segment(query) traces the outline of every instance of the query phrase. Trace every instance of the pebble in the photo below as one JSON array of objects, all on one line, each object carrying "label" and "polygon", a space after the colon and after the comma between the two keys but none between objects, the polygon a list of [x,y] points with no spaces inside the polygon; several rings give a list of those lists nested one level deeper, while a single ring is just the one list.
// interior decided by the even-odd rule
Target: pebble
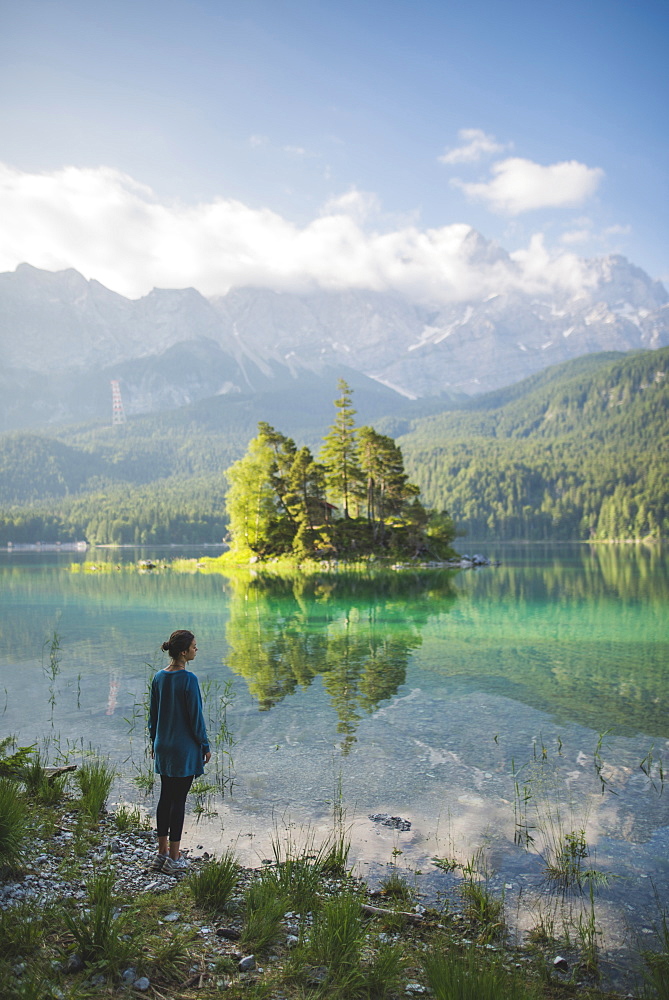
[{"label": "pebble", "polygon": [[141,977],[132,984],[133,988],[139,991],[145,991],[149,989],[150,985],[150,980],[146,977]]},{"label": "pebble", "polygon": [[244,957],[240,960],[238,964],[238,968],[240,972],[245,972],[252,971],[256,966],[255,955],[249,955]]},{"label": "pebble", "polygon": [[216,935],[227,940],[235,941],[240,939],[241,935],[240,931],[232,928],[222,927],[216,929]]}]

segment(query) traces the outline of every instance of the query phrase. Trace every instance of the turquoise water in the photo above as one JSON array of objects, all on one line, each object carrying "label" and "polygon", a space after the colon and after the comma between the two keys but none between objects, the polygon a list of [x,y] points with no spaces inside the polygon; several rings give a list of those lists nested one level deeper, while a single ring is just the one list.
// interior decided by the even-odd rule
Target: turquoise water
[{"label": "turquoise water", "polygon": [[[620,962],[640,934],[646,946],[659,916],[654,894],[669,900],[669,789],[664,789],[663,767],[669,769],[669,721],[666,694],[669,665],[669,560],[663,551],[630,546],[488,546],[483,550],[501,564],[476,571],[363,577],[324,574],[318,579],[232,581],[223,576],[156,571],[140,574],[126,565],[160,551],[95,552],[96,571],[76,572],[91,555],[1,554],[0,709],[3,733],[15,733],[22,744],[49,740],[51,755],[98,747],[120,766],[115,798],[144,800],[131,779],[146,767],[143,712],[146,684],[162,657],[158,645],[177,627],[193,628],[200,651],[194,665],[207,691],[211,718],[227,681],[233,698],[226,717],[235,739],[233,796],[207,803],[215,815],[190,818],[187,840],[216,848],[233,841],[248,864],[269,856],[275,831],[323,834],[330,828],[333,799],[340,793],[359,867],[374,880],[391,861],[424,872],[420,889],[428,895],[448,891],[457,880],[433,868],[433,855],[463,861],[478,853],[481,872],[507,897],[507,910],[519,933],[554,901],[542,871],[561,833],[582,830],[589,851],[586,865],[618,875],[597,893],[597,912],[609,957]],[[402,816],[413,826],[401,834],[368,819],[379,811]],[[60,643],[55,669],[49,669],[49,641],[57,631]],[[525,791],[528,805],[519,814],[516,788]]]}]

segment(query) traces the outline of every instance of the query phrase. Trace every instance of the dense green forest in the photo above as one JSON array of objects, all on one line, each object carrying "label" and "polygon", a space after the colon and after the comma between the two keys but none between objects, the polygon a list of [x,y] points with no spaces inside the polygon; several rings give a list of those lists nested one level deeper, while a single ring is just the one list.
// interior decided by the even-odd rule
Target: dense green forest
[{"label": "dense green forest", "polygon": [[[669,535],[669,348],[628,354],[595,354],[556,366],[506,389],[464,401],[419,401],[413,412],[433,412],[428,416],[411,416],[411,410],[365,418],[379,434],[394,438],[402,453],[407,476],[419,489],[424,505],[451,513],[461,533],[477,539],[628,539]],[[243,455],[261,420],[284,419],[287,401],[275,399],[261,409],[249,399],[230,402],[217,397],[181,410],[135,418],[122,427],[85,426],[35,434],[14,433],[0,436],[0,543],[84,539],[92,543],[179,542],[217,542],[227,533],[225,470]],[[327,428],[321,405],[310,425],[301,399],[292,423],[277,424],[298,443],[313,448]]]},{"label": "dense green forest", "polygon": [[607,362],[593,371],[590,359],[581,359],[535,377],[508,391],[481,397],[460,410],[414,421],[409,432],[399,438],[409,473],[419,485],[428,505],[437,499],[451,511],[460,529],[475,538],[522,539],[631,539],[669,535],[669,348],[654,352],[641,352]]}]

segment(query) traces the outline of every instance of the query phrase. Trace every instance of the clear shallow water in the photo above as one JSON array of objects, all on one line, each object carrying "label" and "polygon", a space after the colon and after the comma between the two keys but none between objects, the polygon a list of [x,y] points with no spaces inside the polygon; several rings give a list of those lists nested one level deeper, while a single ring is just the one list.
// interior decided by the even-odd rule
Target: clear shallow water
[{"label": "clear shallow water", "polygon": [[[548,856],[557,833],[584,829],[589,852],[585,865],[619,875],[597,893],[597,915],[611,960],[624,964],[637,935],[646,947],[659,914],[656,900],[669,901],[669,789],[663,790],[657,759],[669,769],[669,726],[666,691],[669,668],[669,566],[666,553],[634,547],[488,546],[484,551],[502,564],[474,572],[391,575],[372,579],[324,575],[318,579],[232,581],[219,575],[134,572],[125,565],[160,551],[96,552],[97,571],[79,572],[86,557],[67,554],[0,554],[0,707],[3,733],[16,733],[23,744],[50,738],[62,748],[92,745],[111,755],[122,771],[114,798],[141,798],[131,779],[145,764],[143,697],[163,640],[175,627],[191,627],[198,636],[197,672],[214,700],[228,679],[234,695],[227,719],[235,737],[233,798],[212,805],[218,815],[189,821],[188,842],[215,849],[234,841],[247,864],[269,856],[275,830],[322,835],[330,828],[332,803],[339,781],[359,867],[374,880],[391,861],[424,872],[419,885],[428,895],[448,890],[457,880],[430,865],[432,855],[467,860],[480,848],[494,888],[505,891],[509,919],[522,930],[553,905],[537,850]],[[413,823],[410,831],[398,834],[367,819],[377,811],[400,815]],[[50,678],[48,641],[55,630],[61,637],[59,673]],[[530,792],[525,818],[516,814],[514,769],[519,787]],[[529,853],[513,841],[529,825],[536,842]],[[581,901],[568,901],[575,921]]]}]

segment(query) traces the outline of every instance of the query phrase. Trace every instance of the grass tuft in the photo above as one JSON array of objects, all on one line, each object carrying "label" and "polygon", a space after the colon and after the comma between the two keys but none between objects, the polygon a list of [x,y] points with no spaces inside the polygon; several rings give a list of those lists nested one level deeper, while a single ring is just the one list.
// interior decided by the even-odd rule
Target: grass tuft
[{"label": "grass tuft", "polygon": [[85,761],[76,772],[76,780],[81,792],[80,802],[82,810],[93,822],[97,822],[100,814],[104,808],[116,774],[115,768],[102,758],[94,758],[91,760]]},{"label": "grass tuft", "polygon": [[658,951],[642,950],[642,956],[645,967],[643,971],[643,975],[647,985],[652,989],[658,998],[669,998],[669,911],[664,910],[661,914],[661,921],[658,934],[660,947]]},{"label": "grass tuft", "polygon": [[26,804],[15,782],[7,778],[0,778],[0,866],[12,869],[16,867],[21,863],[28,839],[28,820]]},{"label": "grass tuft", "polygon": [[27,956],[31,955],[40,948],[43,939],[42,920],[42,913],[40,908],[25,902],[21,902],[7,909],[0,909],[0,939],[3,957],[15,959],[20,956]]},{"label": "grass tuft", "polygon": [[310,937],[309,950],[315,963],[327,969],[326,986],[335,988],[343,996],[358,996],[364,989],[366,976],[361,963],[361,955],[365,939],[360,898],[351,893],[347,893],[329,900],[316,916]]},{"label": "grass tuft", "polygon": [[212,913],[223,913],[239,881],[240,873],[239,865],[233,851],[228,849],[219,860],[212,861],[193,873],[187,880],[196,903]]},{"label": "grass tuft", "polygon": [[114,873],[110,870],[102,870],[86,883],[89,900],[89,906],[74,913],[65,910],[63,917],[66,927],[74,939],[75,949],[86,966],[94,966],[104,974],[118,973],[129,961],[134,948],[128,915],[121,912],[114,894]]},{"label": "grass tuft", "polygon": [[465,903],[465,914],[479,930],[479,942],[489,942],[502,935],[505,927],[504,914],[504,901],[494,897],[485,882],[477,882],[472,879],[465,882],[460,888],[460,892]]},{"label": "grass tuft", "polygon": [[258,951],[263,951],[275,938],[278,934],[282,918],[289,905],[288,897],[281,893],[279,885],[271,873],[264,874],[250,886],[246,895],[246,915],[241,940],[243,945],[252,947]]},{"label": "grass tuft", "polygon": [[37,752],[29,761],[21,771],[21,779],[28,793],[41,805],[50,806],[56,805],[63,800],[68,774],[54,775],[50,776],[42,761],[41,753]]},{"label": "grass tuft", "polygon": [[471,948],[462,953],[451,950],[433,949],[426,954],[423,960],[424,972],[436,1000],[536,1000],[541,995],[538,986],[527,982],[503,969],[499,962],[488,961]]},{"label": "grass tuft", "polygon": [[406,878],[393,866],[389,875],[380,881],[380,888],[385,896],[391,898],[407,903],[411,901],[413,897],[413,891]]},{"label": "grass tuft", "polygon": [[122,802],[116,809],[113,815],[113,820],[116,827],[120,832],[132,830],[147,830],[151,829],[150,822],[142,814],[138,806],[130,806]]}]

